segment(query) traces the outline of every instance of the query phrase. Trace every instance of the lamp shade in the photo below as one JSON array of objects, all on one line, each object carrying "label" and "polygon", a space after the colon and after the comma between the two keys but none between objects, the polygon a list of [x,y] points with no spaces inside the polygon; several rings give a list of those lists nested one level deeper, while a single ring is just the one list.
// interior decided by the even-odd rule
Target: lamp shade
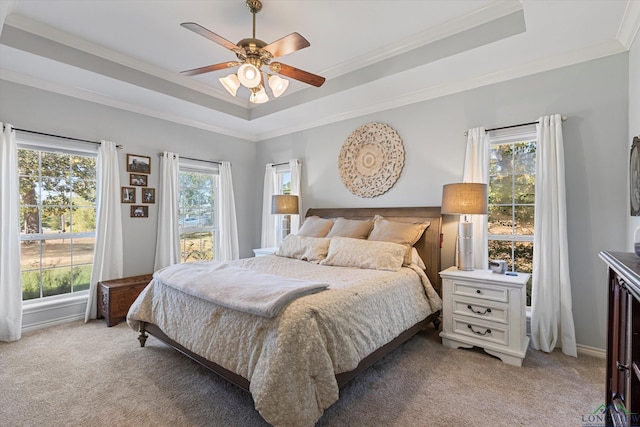
[{"label": "lamp shade", "polygon": [[249,89],[252,91],[249,101],[253,103],[259,104],[267,102],[269,98],[263,86],[259,85],[258,87]]},{"label": "lamp shade", "polygon": [[241,84],[248,88],[254,88],[260,84],[262,79],[260,71],[253,65],[248,63],[244,63],[238,70],[238,78]]},{"label": "lamp shade", "polygon": [[273,214],[298,214],[298,196],[294,195],[272,195],[271,212]]},{"label": "lamp shade", "polygon": [[232,96],[236,96],[237,91],[240,86],[240,83],[236,74],[231,74],[227,76],[218,79],[223,86]]},{"label": "lamp shade", "polygon": [[488,208],[487,198],[488,196],[488,185],[477,183],[455,183],[453,184],[447,184],[443,186],[443,193],[441,210],[442,214],[454,214],[458,215],[477,214],[487,214]]},{"label": "lamp shade", "polygon": [[280,77],[276,75],[270,75],[268,79],[268,83],[273,93],[274,97],[278,97],[284,93],[288,87],[289,81]]}]

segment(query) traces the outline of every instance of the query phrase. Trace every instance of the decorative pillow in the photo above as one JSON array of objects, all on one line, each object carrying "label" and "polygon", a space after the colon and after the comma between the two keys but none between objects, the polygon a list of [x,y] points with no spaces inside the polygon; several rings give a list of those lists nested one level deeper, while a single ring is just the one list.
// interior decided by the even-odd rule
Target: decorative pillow
[{"label": "decorative pillow", "polygon": [[416,248],[415,247],[411,247],[411,251],[412,259],[411,263],[416,265],[423,270],[426,270],[426,266],[424,262],[420,256]]},{"label": "decorative pillow", "polygon": [[336,219],[334,224],[329,233],[326,237],[330,238],[335,236],[355,238],[362,239],[366,239],[370,232],[373,226],[373,220],[351,220],[340,217]]},{"label": "decorative pillow", "polygon": [[402,267],[406,250],[404,245],[389,242],[375,241],[335,236],[331,240],[327,256],[320,264],[334,266],[353,267],[365,269],[373,269],[391,271],[398,271]]},{"label": "decorative pillow", "polygon": [[321,218],[317,216],[310,216],[312,217],[307,217],[297,233],[297,235],[302,236],[323,238],[323,237],[327,236],[333,225],[334,221],[333,219],[327,219]]},{"label": "decorative pillow", "polygon": [[430,224],[430,222],[416,222],[418,223],[390,221],[381,216],[376,215],[374,219],[374,226],[367,240],[383,241],[401,244],[406,246],[405,264],[411,264],[411,252],[410,248],[419,240],[425,230]]},{"label": "decorative pillow", "polygon": [[314,262],[318,262],[322,260],[326,257],[331,239],[310,237],[289,234],[282,242],[275,255],[283,257],[291,258]]}]

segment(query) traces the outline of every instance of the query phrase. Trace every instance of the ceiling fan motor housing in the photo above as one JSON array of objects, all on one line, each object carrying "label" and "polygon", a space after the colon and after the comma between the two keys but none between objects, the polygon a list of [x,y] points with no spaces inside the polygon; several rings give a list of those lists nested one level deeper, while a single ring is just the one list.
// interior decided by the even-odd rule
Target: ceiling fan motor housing
[{"label": "ceiling fan motor housing", "polygon": [[247,0],[246,3],[247,8],[249,9],[251,13],[257,13],[262,9],[262,5],[261,1],[257,0]]}]

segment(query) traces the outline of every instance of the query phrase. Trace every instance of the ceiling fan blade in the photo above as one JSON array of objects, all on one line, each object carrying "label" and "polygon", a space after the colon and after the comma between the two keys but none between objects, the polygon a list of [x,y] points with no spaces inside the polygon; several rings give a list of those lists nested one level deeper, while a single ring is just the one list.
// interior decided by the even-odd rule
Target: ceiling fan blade
[{"label": "ceiling fan blade", "polygon": [[314,86],[319,87],[325,82],[325,78],[302,70],[288,65],[277,62],[272,63],[268,65],[272,71],[294,79]]},{"label": "ceiling fan blade", "polygon": [[190,22],[180,23],[181,26],[194,32],[224,47],[230,50],[238,49],[237,45],[222,37],[216,34],[196,23]]},{"label": "ceiling fan blade", "polygon": [[272,54],[274,58],[285,55],[310,46],[310,43],[302,36],[298,33],[294,32],[262,48],[268,51]]},{"label": "ceiling fan blade", "polygon": [[232,62],[227,62],[211,65],[190,70],[182,71],[181,70],[181,74],[188,76],[193,76],[215,71],[223,69],[235,67],[240,65],[242,63],[235,61],[230,61]]}]

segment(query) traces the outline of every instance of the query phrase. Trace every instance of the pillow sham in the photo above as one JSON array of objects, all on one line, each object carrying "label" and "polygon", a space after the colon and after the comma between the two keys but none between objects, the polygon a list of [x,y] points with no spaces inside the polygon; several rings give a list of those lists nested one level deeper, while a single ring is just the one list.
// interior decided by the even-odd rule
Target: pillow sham
[{"label": "pillow sham", "polygon": [[389,242],[377,241],[336,236],[330,239],[330,243],[328,253],[326,258],[319,263],[323,265],[348,267],[354,267],[364,269],[372,269],[390,271],[398,271],[402,267],[406,250],[405,246],[398,244]]},{"label": "pillow sham", "polygon": [[324,259],[327,255],[330,239],[324,238],[319,238],[296,235],[289,234],[282,242],[275,255],[283,257],[298,259],[313,262],[318,262]]},{"label": "pillow sham", "polygon": [[367,220],[353,220],[340,217],[335,220],[335,221],[330,231],[326,237],[330,238],[336,236],[363,239],[367,238],[373,226],[373,222],[371,219]]},{"label": "pillow sham", "polygon": [[411,263],[411,252],[410,248],[419,240],[423,233],[430,224],[430,221],[422,222],[401,222],[388,220],[378,214],[374,218],[374,224],[373,228],[367,240],[384,241],[405,245],[406,249],[405,260],[404,262],[406,266]]},{"label": "pillow sham", "polygon": [[310,216],[312,217],[307,217],[297,233],[296,234],[300,236],[323,238],[328,234],[332,227],[334,223],[334,219],[325,219],[318,216]]}]

